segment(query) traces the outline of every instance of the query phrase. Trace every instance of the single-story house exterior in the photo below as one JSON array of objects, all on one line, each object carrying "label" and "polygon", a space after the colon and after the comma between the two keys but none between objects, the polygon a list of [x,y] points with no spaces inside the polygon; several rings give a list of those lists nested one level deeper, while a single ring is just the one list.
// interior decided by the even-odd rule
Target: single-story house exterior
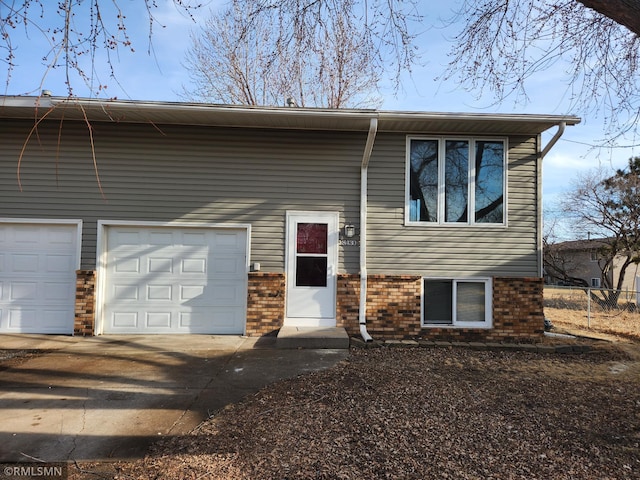
[{"label": "single-story house exterior", "polygon": [[[420,338],[501,341],[527,339],[543,332],[542,291],[542,158],[567,126],[581,121],[573,116],[506,114],[473,114],[239,106],[45,97],[0,97],[0,333],[25,332],[86,335],[103,334],[182,333],[268,335],[285,326],[345,327],[349,334],[385,339]],[[542,145],[541,133],[555,127],[559,128],[547,145]]]}]

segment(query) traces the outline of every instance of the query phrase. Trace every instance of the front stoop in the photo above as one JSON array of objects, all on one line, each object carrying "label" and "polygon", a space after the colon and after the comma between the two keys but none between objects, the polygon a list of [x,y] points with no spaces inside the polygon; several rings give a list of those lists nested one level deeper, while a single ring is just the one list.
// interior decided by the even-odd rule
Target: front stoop
[{"label": "front stoop", "polygon": [[279,331],[276,342],[276,347],[290,349],[302,348],[307,349],[348,349],[350,342],[349,337],[344,328],[332,328],[300,327],[284,326]]}]

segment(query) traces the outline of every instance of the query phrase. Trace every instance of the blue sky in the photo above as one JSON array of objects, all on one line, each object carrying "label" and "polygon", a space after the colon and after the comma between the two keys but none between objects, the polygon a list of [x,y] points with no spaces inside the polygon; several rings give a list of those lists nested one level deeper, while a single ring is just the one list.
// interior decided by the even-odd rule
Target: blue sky
[{"label": "blue sky", "polygon": [[[425,17],[419,44],[423,65],[415,68],[411,77],[405,76],[402,90],[395,95],[391,87],[382,90],[384,100],[381,109],[392,110],[457,112],[564,114],[578,114],[584,121],[578,126],[568,127],[565,134],[544,160],[544,197],[546,207],[552,207],[559,195],[568,188],[578,172],[602,165],[615,168],[624,167],[631,156],[640,155],[640,148],[621,148],[610,150],[595,150],[589,147],[603,137],[603,115],[585,115],[571,110],[565,95],[566,87],[562,82],[562,64],[533,79],[527,84],[530,101],[525,105],[507,101],[497,106],[491,97],[476,99],[475,94],[461,90],[454,82],[440,83],[434,79],[444,70],[450,45],[447,38],[452,36],[456,28],[428,28],[433,25],[440,25],[439,16],[449,16],[449,9],[458,5],[458,0],[434,6],[434,2],[422,0],[422,13]],[[156,25],[152,39],[152,50],[149,54],[148,26],[142,0],[121,0],[121,6],[126,9],[128,31],[136,51],[121,50],[112,54],[117,82],[110,78],[109,71],[105,68],[97,72],[100,82],[109,86],[101,96],[125,99],[163,101],[179,101],[181,88],[189,82],[187,71],[181,64],[190,43],[190,32],[196,31],[198,24],[175,7],[172,0],[159,0],[155,16],[164,29]],[[50,90],[56,95],[66,95],[63,70],[50,71],[43,80],[44,69],[42,59],[49,47],[40,34],[32,30],[27,39],[21,31],[15,31],[13,38],[18,64],[4,93],[11,95],[39,93],[42,87]],[[206,18],[208,10],[223,4],[222,0],[213,0],[198,14],[200,20]],[[73,94],[84,97],[92,95],[78,80]],[[105,54],[101,51],[96,58],[96,64],[104,66]],[[0,69],[0,81],[6,83],[6,68]],[[79,25],[88,20],[80,15],[75,20]],[[545,142],[553,135],[554,129],[543,136]]]}]

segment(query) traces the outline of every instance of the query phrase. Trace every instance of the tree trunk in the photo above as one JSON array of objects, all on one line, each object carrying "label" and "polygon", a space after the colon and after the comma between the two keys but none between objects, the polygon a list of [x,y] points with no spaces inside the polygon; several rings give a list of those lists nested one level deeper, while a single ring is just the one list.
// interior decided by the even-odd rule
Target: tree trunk
[{"label": "tree trunk", "polygon": [[592,9],[624,26],[640,37],[640,0],[577,0],[585,6]]}]

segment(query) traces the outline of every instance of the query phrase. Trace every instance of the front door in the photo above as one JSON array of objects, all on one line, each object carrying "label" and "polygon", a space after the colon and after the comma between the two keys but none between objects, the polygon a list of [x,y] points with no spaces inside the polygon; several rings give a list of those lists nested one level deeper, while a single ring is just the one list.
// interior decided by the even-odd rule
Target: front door
[{"label": "front door", "polygon": [[336,294],[338,231],[338,214],[331,212],[287,212],[287,248],[286,267],[287,281],[285,326],[332,327],[336,325]]}]

